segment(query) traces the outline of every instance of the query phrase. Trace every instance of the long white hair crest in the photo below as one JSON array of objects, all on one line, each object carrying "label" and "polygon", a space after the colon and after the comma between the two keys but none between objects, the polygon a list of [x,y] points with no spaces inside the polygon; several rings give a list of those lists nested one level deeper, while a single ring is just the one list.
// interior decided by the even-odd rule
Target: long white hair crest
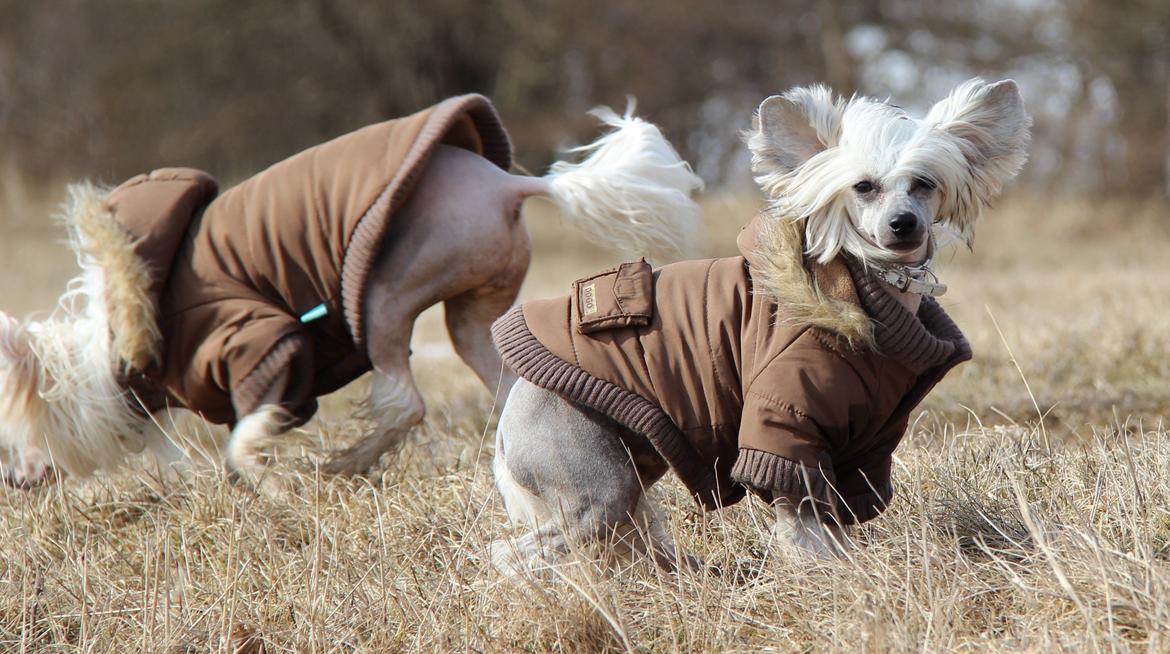
[{"label": "long white hair crest", "polygon": [[1014,80],[989,83],[977,78],[962,83],[920,119],[889,103],[858,95],[847,100],[836,96],[825,86],[799,87],[764,100],[745,139],[752,156],[752,170],[776,219],[805,220],[806,252],[824,263],[844,250],[863,260],[881,258],[883,251],[859,234],[849,213],[848,190],[859,178],[909,176],[926,180],[937,188],[941,198],[935,226],[969,242],[983,209],[1001,192],[1003,184],[1015,176],[1026,160],[1031,121]]}]

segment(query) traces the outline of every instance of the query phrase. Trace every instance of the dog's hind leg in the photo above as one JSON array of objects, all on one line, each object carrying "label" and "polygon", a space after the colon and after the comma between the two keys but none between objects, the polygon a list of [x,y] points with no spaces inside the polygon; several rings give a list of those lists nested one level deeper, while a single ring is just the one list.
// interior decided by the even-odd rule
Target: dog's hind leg
[{"label": "dog's hind leg", "polygon": [[494,392],[496,411],[501,408],[516,378],[515,374],[505,366],[492,341],[490,330],[491,324],[511,306],[517,295],[527,267],[527,255],[522,265],[510,267],[493,285],[467,292],[446,301],[444,305],[447,328],[455,350],[465,363],[472,368],[490,392]]},{"label": "dog's hind leg", "polygon": [[[448,329],[457,351],[492,391],[500,385],[501,361],[490,340],[489,324],[513,302],[529,261],[528,237],[517,216],[523,198],[544,186],[506,173],[487,160],[457,147],[439,146],[411,198],[396,215],[370,277],[362,308],[367,352],[375,370],[373,386],[365,413],[377,426],[376,433],[336,457],[324,468],[331,473],[362,473],[377,463],[381,454],[395,448],[424,416],[424,405],[414,383],[409,364],[409,348],[414,321],[421,312],[440,302],[446,302]],[[502,384],[506,390],[510,375]]]},{"label": "dog's hind leg", "polygon": [[597,544],[614,546],[612,551],[650,553],[658,564],[671,568],[676,560],[675,550],[643,492],[666,471],[659,458],[647,465],[645,456],[628,449],[615,422],[577,406],[522,379],[513,386],[500,420],[493,470],[511,522],[533,525],[533,530],[520,538],[492,543],[490,555],[494,565],[508,574],[561,561],[573,546]]},{"label": "dog's hind leg", "polygon": [[370,344],[374,367],[369,398],[359,412],[360,416],[374,423],[373,431],[349,448],[334,455],[322,468],[324,473],[337,475],[360,475],[368,472],[377,465],[382,454],[392,451],[399,447],[413,428],[422,421],[425,413],[425,405],[414,381],[409,362],[410,322],[402,328],[403,339]]},{"label": "dog's hind leg", "polygon": [[375,424],[374,431],[347,449],[333,456],[322,468],[325,473],[339,475],[360,475],[368,472],[377,465],[382,455],[399,448],[413,427],[422,421],[426,410],[423,401],[416,387],[408,366],[401,368],[375,372],[371,384],[370,396],[360,414]]}]

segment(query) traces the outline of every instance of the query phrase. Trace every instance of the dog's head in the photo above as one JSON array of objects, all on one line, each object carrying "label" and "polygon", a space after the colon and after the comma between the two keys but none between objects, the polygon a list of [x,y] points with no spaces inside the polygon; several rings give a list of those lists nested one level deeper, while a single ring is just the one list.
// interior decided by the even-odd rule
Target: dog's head
[{"label": "dog's head", "polygon": [[824,86],[802,87],[766,99],[760,106],[752,130],[746,135],[756,179],[779,214],[787,219],[805,219],[807,253],[825,263],[844,250],[864,260],[914,262],[925,256],[930,230],[936,226],[947,229],[970,244],[974,226],[986,205],[1000,193],[1003,184],[1017,174],[1025,161],[1031,121],[1014,80],[989,84],[977,78],[960,85],[919,120],[892,104],[863,97],[839,98]]},{"label": "dog's head", "polygon": [[100,468],[110,468],[122,461],[128,454],[142,449],[137,439],[145,425],[142,417],[133,410],[118,379],[116,363],[109,350],[108,328],[104,322],[76,316],[55,316],[42,321],[21,323],[0,311],[0,447],[9,449],[8,462],[23,461],[25,471],[35,468],[30,462],[51,460],[54,466],[70,474],[86,475]]}]

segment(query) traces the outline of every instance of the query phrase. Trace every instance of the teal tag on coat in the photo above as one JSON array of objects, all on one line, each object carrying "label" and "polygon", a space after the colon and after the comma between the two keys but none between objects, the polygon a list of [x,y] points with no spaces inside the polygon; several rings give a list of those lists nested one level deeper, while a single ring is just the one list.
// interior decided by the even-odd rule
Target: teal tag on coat
[{"label": "teal tag on coat", "polygon": [[301,323],[308,323],[319,319],[327,315],[328,311],[327,305],[323,303],[315,307],[304,314],[299,319]]}]

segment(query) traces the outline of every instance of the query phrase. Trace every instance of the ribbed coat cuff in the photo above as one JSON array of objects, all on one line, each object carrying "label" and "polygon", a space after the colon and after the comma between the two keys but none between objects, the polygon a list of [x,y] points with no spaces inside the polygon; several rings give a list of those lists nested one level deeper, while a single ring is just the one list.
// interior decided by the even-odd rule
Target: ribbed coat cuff
[{"label": "ribbed coat cuff", "polygon": [[801,498],[810,497],[821,502],[828,502],[833,494],[832,488],[835,484],[835,477],[832,469],[820,469],[807,466],[770,452],[749,448],[741,448],[730,475],[733,481],[751,488],[791,498]]},{"label": "ribbed coat cuff", "polygon": [[254,369],[232,388],[232,398],[237,419],[249,415],[258,409],[261,402],[281,373],[289,368],[290,374],[289,387],[283,390],[283,396],[277,400],[283,410],[289,411],[289,428],[294,428],[307,422],[317,410],[317,402],[308,391],[309,385],[308,380],[295,378],[306,372],[293,364],[309,345],[305,336],[298,333],[291,333],[280,339]]},{"label": "ribbed coat cuff", "polygon": [[882,480],[862,493],[843,495],[839,493],[834,470],[810,467],[770,452],[748,448],[742,448],[730,474],[732,481],[752,489],[765,500],[771,502],[784,497],[796,504],[810,499],[824,506],[822,510],[826,520],[834,520],[843,525],[858,524],[875,518],[888,506],[893,494],[893,487],[889,480]]}]

